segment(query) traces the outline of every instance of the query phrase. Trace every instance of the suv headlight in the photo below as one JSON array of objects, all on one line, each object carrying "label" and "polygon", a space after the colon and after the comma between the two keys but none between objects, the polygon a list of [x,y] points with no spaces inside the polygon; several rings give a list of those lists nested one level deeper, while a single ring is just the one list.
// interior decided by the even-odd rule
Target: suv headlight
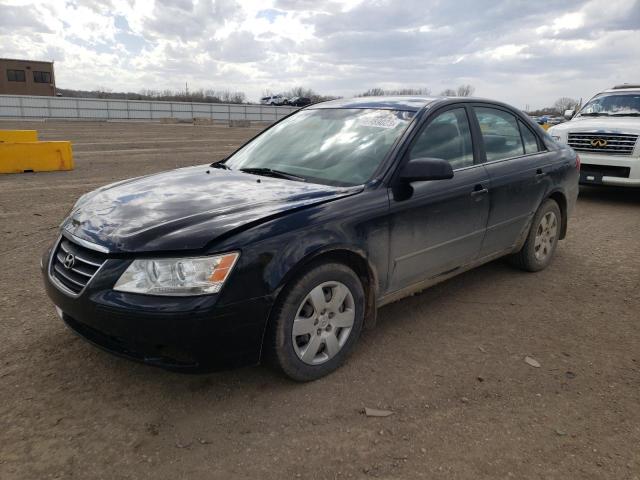
[{"label": "suv headlight", "polygon": [[551,127],[547,130],[547,134],[550,135],[553,140],[557,142],[561,142],[562,140],[560,133],[555,131],[556,130],[555,127]]},{"label": "suv headlight", "polygon": [[189,296],[215,293],[219,292],[232,270],[240,254],[235,252],[209,257],[177,258],[143,259],[135,259],[114,285],[114,290],[126,292],[165,296]]}]

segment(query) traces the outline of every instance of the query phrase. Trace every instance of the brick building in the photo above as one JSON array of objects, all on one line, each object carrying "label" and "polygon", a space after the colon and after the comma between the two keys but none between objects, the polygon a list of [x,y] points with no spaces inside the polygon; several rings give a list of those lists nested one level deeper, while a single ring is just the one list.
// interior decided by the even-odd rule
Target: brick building
[{"label": "brick building", "polygon": [[0,94],[55,96],[56,92],[55,88],[54,67],[53,62],[23,60],[0,58]]}]

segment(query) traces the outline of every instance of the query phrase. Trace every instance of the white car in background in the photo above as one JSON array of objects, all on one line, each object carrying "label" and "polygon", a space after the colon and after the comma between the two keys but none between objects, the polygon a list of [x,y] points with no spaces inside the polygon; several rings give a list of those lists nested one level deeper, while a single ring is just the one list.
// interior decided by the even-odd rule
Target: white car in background
[{"label": "white car in background", "polygon": [[260,99],[260,104],[267,105],[284,105],[288,104],[288,98],[283,95],[279,94],[277,95],[273,95],[264,97]]},{"label": "white car in background", "polygon": [[549,128],[548,132],[555,140],[570,146],[580,154],[581,163],[580,183],[622,186],[640,186],[640,145],[638,141],[640,134],[640,85],[623,84],[601,92],[588,101],[574,117],[574,110],[567,110],[564,115],[572,120]]}]

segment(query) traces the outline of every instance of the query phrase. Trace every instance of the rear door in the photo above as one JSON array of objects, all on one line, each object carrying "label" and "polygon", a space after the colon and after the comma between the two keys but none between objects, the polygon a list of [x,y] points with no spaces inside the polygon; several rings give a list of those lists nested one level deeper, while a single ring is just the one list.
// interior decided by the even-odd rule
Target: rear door
[{"label": "rear door", "polygon": [[548,175],[552,167],[549,154],[536,134],[514,113],[494,105],[475,104],[473,108],[482,141],[482,155],[490,182],[490,209],[487,229],[480,256],[484,257],[510,249],[515,245],[524,233],[532,217],[543,199],[548,187]]},{"label": "rear door", "polygon": [[418,182],[389,190],[390,198],[390,256],[389,293],[398,290],[461,267],[478,256],[485,231],[489,208],[488,187],[488,176],[473,145],[468,109],[463,104],[457,104],[434,113],[433,117],[417,134],[403,159],[429,157],[441,158],[450,162],[454,171],[453,179]]}]

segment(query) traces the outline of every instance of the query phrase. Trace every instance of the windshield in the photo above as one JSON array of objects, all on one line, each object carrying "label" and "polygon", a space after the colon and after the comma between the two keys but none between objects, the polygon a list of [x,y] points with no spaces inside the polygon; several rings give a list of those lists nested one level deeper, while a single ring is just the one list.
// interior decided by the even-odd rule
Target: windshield
[{"label": "windshield", "polygon": [[344,186],[360,185],[368,181],[389,151],[391,147],[407,126],[415,113],[411,112],[371,109],[313,109],[301,111],[282,121],[246,145],[224,163],[232,169],[271,169],[297,176],[310,182]]},{"label": "windshield", "polygon": [[618,115],[622,116],[627,115],[640,115],[640,92],[635,92],[626,94],[611,94],[598,96],[587,103],[580,112],[580,115],[590,116],[601,115]]}]

